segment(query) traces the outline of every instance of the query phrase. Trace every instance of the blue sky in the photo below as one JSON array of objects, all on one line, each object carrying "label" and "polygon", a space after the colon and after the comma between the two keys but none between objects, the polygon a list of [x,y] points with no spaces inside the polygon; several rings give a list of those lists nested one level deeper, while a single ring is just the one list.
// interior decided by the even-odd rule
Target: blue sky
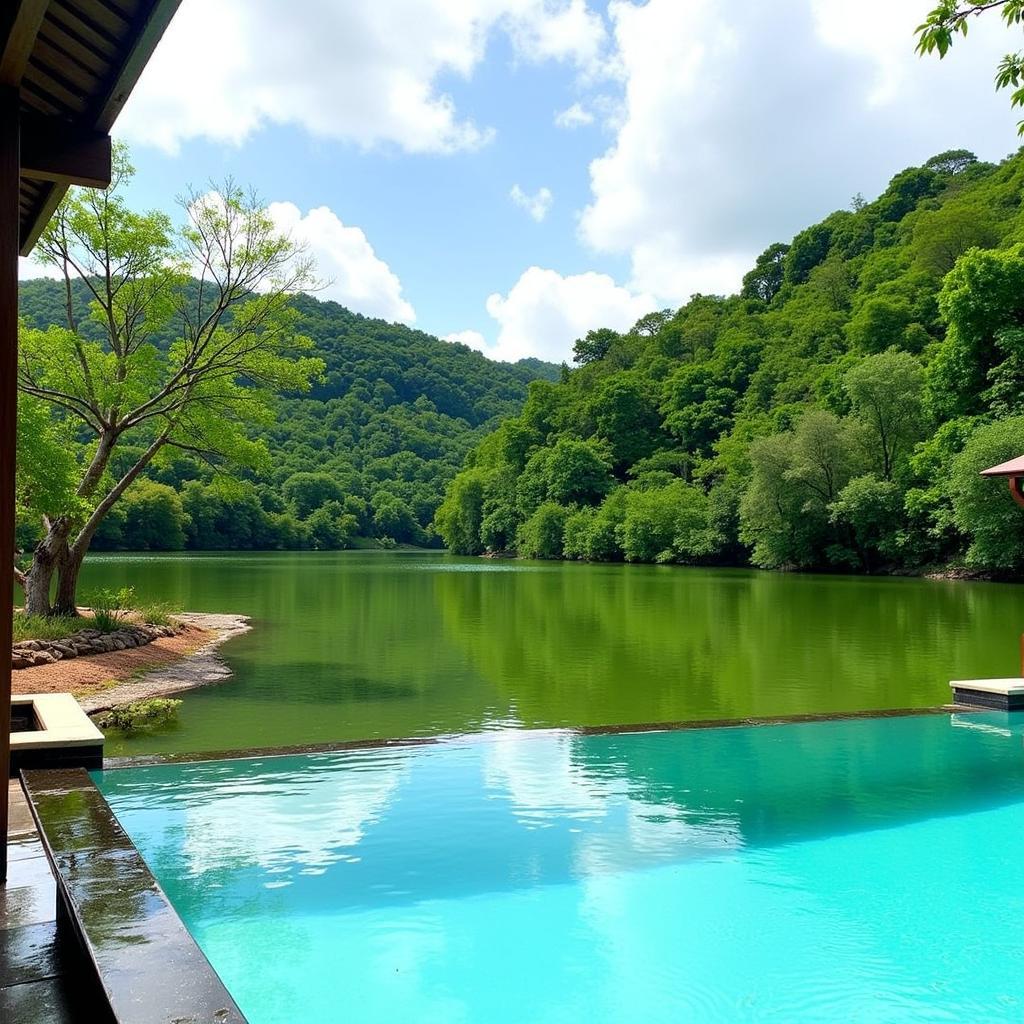
[{"label": "blue sky", "polygon": [[[364,313],[403,321],[441,336],[456,336],[499,358],[566,358],[576,337],[596,325],[624,329],[646,310],[682,303],[695,291],[732,291],[759,251],[848,202],[855,191],[874,196],[894,172],[946,148],[967,146],[994,160],[1016,148],[1015,116],[991,85],[1000,53],[1016,44],[991,17],[942,64],[913,55],[913,32],[930,0],[786,0],[780,5],[699,0],[394,0],[370,5],[354,0],[186,0],[118,125],[139,169],[132,196],[139,205],[169,208],[185,188],[230,176],[260,191],[284,227],[305,240],[328,282],[322,293]],[[559,125],[555,116],[576,104],[589,124]],[[528,207],[542,189],[551,197]]]}]

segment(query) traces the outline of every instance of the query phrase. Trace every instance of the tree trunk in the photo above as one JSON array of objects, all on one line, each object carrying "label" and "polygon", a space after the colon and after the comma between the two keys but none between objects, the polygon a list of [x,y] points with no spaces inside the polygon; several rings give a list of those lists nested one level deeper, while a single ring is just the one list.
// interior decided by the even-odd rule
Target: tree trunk
[{"label": "tree trunk", "polygon": [[31,566],[25,577],[25,609],[27,614],[47,616],[53,614],[50,599],[51,584],[55,572],[68,553],[67,539],[71,525],[67,519],[61,518],[51,522],[44,538],[38,544],[34,552]]},{"label": "tree trunk", "polygon": [[78,581],[87,546],[76,544],[69,548],[57,566],[57,584],[56,597],[53,607],[53,615],[77,616],[77,591]]}]

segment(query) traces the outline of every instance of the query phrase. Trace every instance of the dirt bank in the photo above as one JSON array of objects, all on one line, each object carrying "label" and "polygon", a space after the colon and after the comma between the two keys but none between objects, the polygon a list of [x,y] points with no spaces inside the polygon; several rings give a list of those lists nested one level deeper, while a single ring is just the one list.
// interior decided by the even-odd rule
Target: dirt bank
[{"label": "dirt bank", "polygon": [[14,693],[72,692],[87,712],[94,713],[122,704],[176,693],[226,679],[232,674],[218,654],[220,644],[251,629],[247,616],[198,613],[187,613],[174,616],[187,627],[177,635],[158,639],[142,647],[80,657],[13,672]]}]

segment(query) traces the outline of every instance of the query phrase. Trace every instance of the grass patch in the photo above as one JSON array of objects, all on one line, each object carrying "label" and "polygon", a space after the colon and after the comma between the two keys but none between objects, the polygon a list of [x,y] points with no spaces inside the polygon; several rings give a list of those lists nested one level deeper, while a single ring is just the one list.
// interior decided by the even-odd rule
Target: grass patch
[{"label": "grass patch", "polygon": [[89,618],[65,616],[55,617],[35,616],[15,611],[13,621],[13,639],[15,643],[27,640],[60,640],[70,636],[79,630],[92,627],[94,622]]},{"label": "grass patch", "polygon": [[141,606],[137,611],[137,617],[141,622],[155,626],[169,626],[174,624],[173,616],[179,611],[167,602],[159,602]]}]

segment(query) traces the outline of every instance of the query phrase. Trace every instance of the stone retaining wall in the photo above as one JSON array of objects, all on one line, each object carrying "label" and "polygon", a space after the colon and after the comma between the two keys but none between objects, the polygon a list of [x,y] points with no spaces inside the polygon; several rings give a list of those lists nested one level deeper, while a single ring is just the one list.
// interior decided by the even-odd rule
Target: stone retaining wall
[{"label": "stone retaining wall", "polygon": [[84,629],[59,640],[26,640],[12,646],[12,669],[18,670],[80,656],[106,653],[144,646],[159,638],[175,636],[182,627],[173,625],[161,626],[142,624],[131,624],[112,632],[104,633],[94,629]]}]

